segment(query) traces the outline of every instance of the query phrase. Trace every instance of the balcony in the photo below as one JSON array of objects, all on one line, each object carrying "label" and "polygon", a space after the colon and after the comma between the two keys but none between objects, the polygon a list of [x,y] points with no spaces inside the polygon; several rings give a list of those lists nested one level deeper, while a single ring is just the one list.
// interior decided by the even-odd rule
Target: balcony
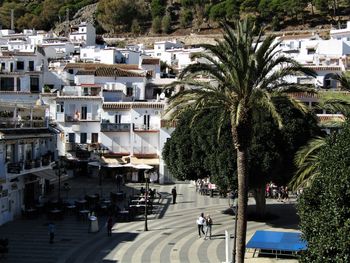
[{"label": "balcony", "polygon": [[65,122],[72,122],[89,121],[100,121],[100,119],[99,115],[90,113],[87,113],[86,117],[82,118],[83,117],[79,114],[65,114]]},{"label": "balcony", "polygon": [[29,120],[21,121],[10,119],[0,119],[0,129],[16,129],[16,128],[20,129],[25,128],[46,128],[47,126],[45,121],[43,120]]},{"label": "balcony", "polygon": [[101,123],[101,132],[129,132],[130,130],[131,124],[129,123]]},{"label": "balcony", "polygon": [[86,88],[79,86],[65,86],[62,91],[59,92],[59,97],[77,97],[88,96],[101,97],[101,89],[100,87]]},{"label": "balcony", "polygon": [[153,125],[137,124],[133,124],[133,131],[136,132],[159,132],[159,125]]},{"label": "balcony", "polygon": [[133,150],[133,156],[137,157],[138,158],[153,158],[158,157],[157,148],[148,146],[143,146],[145,147],[134,147]]},{"label": "balcony", "polygon": [[52,154],[47,153],[35,159],[30,159],[26,160],[23,162],[12,162],[7,164],[7,173],[10,174],[21,174],[23,171],[28,174],[29,170],[36,170],[39,168],[43,168],[49,166],[52,160]]}]

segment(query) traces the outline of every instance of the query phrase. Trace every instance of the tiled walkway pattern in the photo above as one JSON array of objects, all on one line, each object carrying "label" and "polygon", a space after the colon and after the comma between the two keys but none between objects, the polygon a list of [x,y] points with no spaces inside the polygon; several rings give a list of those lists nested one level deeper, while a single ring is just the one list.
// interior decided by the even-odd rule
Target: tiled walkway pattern
[{"label": "tiled walkway pattern", "polygon": [[[171,204],[171,186],[157,186],[157,190],[165,196],[159,205],[156,215],[151,215],[148,222],[149,232],[144,232],[144,221],[118,222],[114,225],[112,237],[107,237],[105,226],[106,218],[99,218],[101,231],[97,233],[88,233],[88,222],[77,221],[76,216],[66,216],[63,221],[56,221],[56,235],[54,244],[49,244],[47,221],[44,217],[32,220],[26,219],[17,220],[0,227],[0,237],[7,237],[11,240],[9,246],[10,252],[6,258],[0,259],[0,262],[13,263],[25,262],[30,263],[68,262],[72,263],[107,262],[144,263],[148,262],[175,263],[199,262],[203,263],[210,262],[216,263],[225,261],[225,230],[228,230],[232,235],[234,227],[234,217],[220,213],[228,207],[228,200],[223,198],[202,196],[197,193],[191,184],[177,184],[178,199],[175,205]],[[212,216],[214,223],[212,232],[213,236],[211,240],[199,239],[197,231],[196,220],[201,211]],[[266,223],[248,222],[248,239],[258,229],[271,229]]]}]

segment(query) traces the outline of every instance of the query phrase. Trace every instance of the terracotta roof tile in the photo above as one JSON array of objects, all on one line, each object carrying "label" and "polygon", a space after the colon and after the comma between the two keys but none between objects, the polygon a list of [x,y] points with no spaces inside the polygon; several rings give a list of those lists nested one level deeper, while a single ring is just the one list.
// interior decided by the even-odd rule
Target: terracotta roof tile
[{"label": "terracotta roof tile", "polygon": [[65,69],[78,69],[77,75],[91,75],[98,76],[115,77],[113,76],[120,77],[144,77],[144,74],[139,73],[130,70],[134,69],[138,69],[138,65],[130,65],[126,66],[123,64],[113,64],[113,65],[93,63],[70,63],[65,66]]},{"label": "terracotta roof tile", "polygon": [[1,52],[3,56],[36,56],[35,52],[24,52],[8,51],[3,51]]},{"label": "terracotta roof tile", "polygon": [[78,69],[80,68],[90,70],[94,70],[99,67],[118,68],[124,69],[127,70],[139,70],[139,66],[135,64],[110,64],[92,63],[68,63],[65,67],[66,71],[68,69]]},{"label": "terracotta roof tile", "polygon": [[160,61],[160,59],[158,58],[145,58],[142,60],[142,64],[145,65],[159,65]]}]

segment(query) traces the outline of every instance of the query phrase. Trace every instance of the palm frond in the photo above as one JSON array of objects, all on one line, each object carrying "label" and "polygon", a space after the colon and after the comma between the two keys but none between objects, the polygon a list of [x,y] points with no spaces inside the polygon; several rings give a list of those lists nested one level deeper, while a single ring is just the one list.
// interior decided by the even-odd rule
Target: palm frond
[{"label": "palm frond", "polygon": [[313,180],[319,173],[318,169],[319,165],[319,157],[318,155],[320,151],[326,144],[325,138],[321,137],[316,137],[309,141],[308,144],[303,147],[296,153],[294,161],[298,169],[297,170],[289,185],[295,190],[301,187],[311,184]]}]

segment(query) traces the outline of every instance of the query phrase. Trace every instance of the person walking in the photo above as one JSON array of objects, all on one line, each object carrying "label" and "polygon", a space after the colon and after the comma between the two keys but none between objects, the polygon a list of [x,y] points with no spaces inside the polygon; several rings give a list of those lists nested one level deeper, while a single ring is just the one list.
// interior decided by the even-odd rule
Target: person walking
[{"label": "person walking", "polygon": [[201,234],[205,235],[204,228],[203,230],[205,222],[204,213],[201,213],[196,222],[197,223],[199,238],[201,238]]},{"label": "person walking", "polygon": [[48,225],[49,239],[49,243],[52,244],[54,243],[55,230],[55,226],[51,221]]},{"label": "person walking", "polygon": [[112,216],[109,216],[107,220],[107,234],[108,236],[112,236],[112,234],[113,220]]},{"label": "person walking", "polygon": [[206,240],[208,236],[210,240],[211,239],[212,227],[213,222],[209,214],[208,214],[206,218],[205,217],[205,222],[206,228],[205,235],[204,239]]},{"label": "person walking", "polygon": [[174,186],[171,192],[172,194],[173,204],[176,204],[176,200],[177,194],[176,187]]}]

